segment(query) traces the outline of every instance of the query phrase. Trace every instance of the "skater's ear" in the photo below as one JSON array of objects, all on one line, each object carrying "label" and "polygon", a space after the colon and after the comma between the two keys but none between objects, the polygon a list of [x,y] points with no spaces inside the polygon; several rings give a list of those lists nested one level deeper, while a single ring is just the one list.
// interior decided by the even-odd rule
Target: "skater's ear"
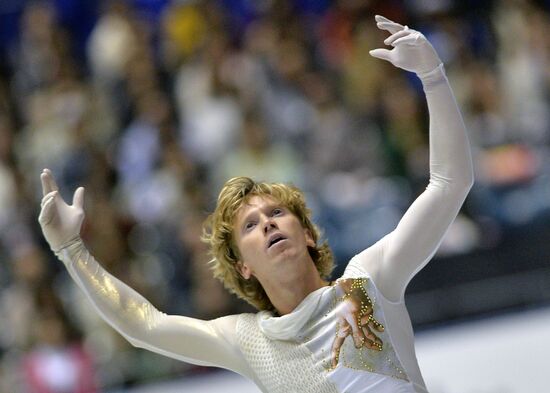
[{"label": "skater's ear", "polygon": [[249,265],[239,260],[236,264],[236,268],[243,278],[247,280],[253,275],[253,271]]}]

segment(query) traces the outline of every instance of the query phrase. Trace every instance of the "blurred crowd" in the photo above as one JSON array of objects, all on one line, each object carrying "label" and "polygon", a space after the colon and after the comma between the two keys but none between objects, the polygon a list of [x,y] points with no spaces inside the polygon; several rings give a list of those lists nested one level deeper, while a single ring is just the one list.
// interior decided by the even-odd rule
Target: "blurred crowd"
[{"label": "blurred crowd", "polygon": [[41,196],[39,174],[43,168],[51,168],[67,202],[78,185],[86,187],[85,218],[82,236],[94,256],[110,272],[140,292],[162,311],[206,319],[251,309],[226,294],[220,284],[211,278],[204,245],[199,241],[202,221],[213,208],[220,186],[230,177],[244,175],[261,180],[290,182],[304,189],[316,220],[333,248],[340,273],[348,258],[391,231],[413,199],[426,187],[428,178],[428,118],[422,87],[417,77],[369,56],[369,50],[382,46],[386,33],[377,30],[373,15],[380,14],[424,32],[441,56],[464,116],[474,152],[476,183],[464,208],[444,240],[439,255],[465,254],[480,248],[498,247],[501,232],[550,215],[550,2],[522,0],[483,1],[263,0],[200,0],[0,1],[0,354],[0,392],[89,393],[202,370],[133,348],[99,318],[44,242],[37,221]]}]

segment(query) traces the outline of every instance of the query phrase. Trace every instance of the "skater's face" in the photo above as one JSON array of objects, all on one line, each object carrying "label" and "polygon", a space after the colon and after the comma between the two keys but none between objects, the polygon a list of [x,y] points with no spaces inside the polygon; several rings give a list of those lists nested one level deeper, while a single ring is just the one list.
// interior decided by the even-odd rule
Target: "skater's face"
[{"label": "skater's face", "polygon": [[268,196],[260,196],[254,195],[244,202],[237,212],[233,229],[239,260],[237,265],[240,272],[245,279],[255,276],[261,283],[263,278],[268,277],[277,269],[284,269],[298,260],[311,260],[307,246],[315,248],[315,243],[309,231],[302,226],[298,218],[276,200]]}]

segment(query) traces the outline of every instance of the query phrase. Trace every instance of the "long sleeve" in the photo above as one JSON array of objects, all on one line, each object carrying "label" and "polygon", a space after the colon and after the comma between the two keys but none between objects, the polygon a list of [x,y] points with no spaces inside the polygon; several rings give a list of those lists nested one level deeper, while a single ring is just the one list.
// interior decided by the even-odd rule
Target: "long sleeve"
[{"label": "long sleeve", "polygon": [[469,142],[464,124],[442,64],[431,72],[419,76],[422,82],[427,101],[430,119],[429,137],[430,149],[430,179],[427,188],[413,203],[403,216],[395,230],[358,255],[361,266],[370,273],[384,296],[393,301],[399,301],[403,299],[405,288],[413,276],[425,266],[434,255],[442,240],[445,233],[457,215],[473,183],[473,168]]},{"label": "long sleeve", "polygon": [[167,315],[157,310],[153,305],[131,288],[105,271],[90,254],[80,239],[79,239],[56,254],[63,262],[77,285],[81,288],[105,321],[121,334],[134,346],[144,348],[163,355],[198,365],[223,367],[250,377],[250,371],[237,344],[236,331],[237,315],[224,317],[210,321],[205,321],[187,317]]}]

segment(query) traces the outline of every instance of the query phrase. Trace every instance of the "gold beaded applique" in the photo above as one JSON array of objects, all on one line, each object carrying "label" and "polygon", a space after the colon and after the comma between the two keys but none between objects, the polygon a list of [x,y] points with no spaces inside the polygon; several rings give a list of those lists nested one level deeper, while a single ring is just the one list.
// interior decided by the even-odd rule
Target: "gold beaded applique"
[{"label": "gold beaded applique", "polygon": [[325,370],[332,371],[339,365],[352,369],[361,370],[388,375],[395,378],[408,380],[407,376],[399,362],[384,326],[375,315],[382,315],[373,297],[369,296],[368,289],[371,284],[369,278],[341,279],[334,288],[334,302],[326,317],[335,312],[336,323],[335,328],[335,336],[330,353],[330,360],[325,358]]}]

